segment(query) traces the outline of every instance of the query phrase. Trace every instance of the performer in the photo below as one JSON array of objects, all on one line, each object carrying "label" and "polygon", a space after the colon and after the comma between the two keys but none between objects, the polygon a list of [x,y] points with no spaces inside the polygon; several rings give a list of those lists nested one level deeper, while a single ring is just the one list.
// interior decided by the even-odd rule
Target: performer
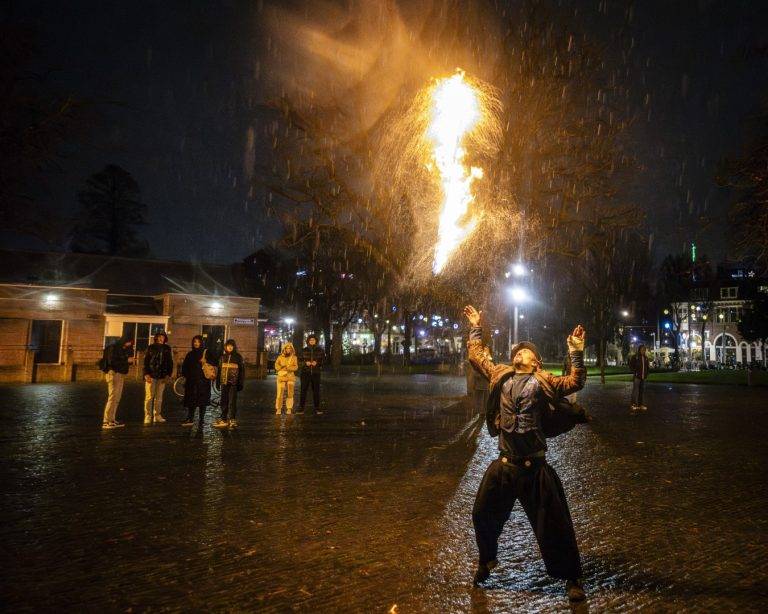
[{"label": "performer", "polygon": [[491,571],[497,564],[498,540],[515,502],[519,499],[532,527],[549,575],[566,581],[566,593],[572,604],[586,600],[581,580],[582,569],[572,521],[562,485],[555,471],[546,461],[546,437],[560,434],[589,419],[583,408],[571,403],[563,397],[583,388],[586,376],[583,355],[585,334],[580,324],[567,339],[571,363],[569,375],[555,376],[542,370],[541,358],[534,344],[524,341],[513,346],[510,358],[512,365],[495,365],[482,342],[481,313],[470,305],[463,310],[471,325],[468,349],[470,362],[477,371],[490,381],[490,393],[486,411],[486,422],[490,435],[499,437],[500,457],[492,462],[486,471],[477,494],[473,510],[473,521],[479,552],[479,560],[473,583],[478,585],[488,579]]}]

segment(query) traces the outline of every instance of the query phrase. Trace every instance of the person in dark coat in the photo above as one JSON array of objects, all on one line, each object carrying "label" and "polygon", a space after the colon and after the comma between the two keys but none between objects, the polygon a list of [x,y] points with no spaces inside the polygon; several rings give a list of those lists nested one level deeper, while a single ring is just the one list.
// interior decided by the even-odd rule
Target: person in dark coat
[{"label": "person in dark coat", "polygon": [[318,341],[316,335],[309,335],[307,339],[307,344],[303,350],[301,360],[301,370],[300,375],[301,379],[300,412],[304,411],[309,390],[311,387],[312,393],[314,410],[316,414],[323,414],[320,410],[320,390],[321,376],[324,359],[324,352],[318,345]]},{"label": "person in dark coat", "polygon": [[108,388],[108,398],[105,406],[102,425],[105,430],[125,426],[116,420],[116,411],[121,399],[125,377],[128,373],[130,366],[133,362],[133,338],[125,337],[105,348],[101,364],[101,369],[104,373]]},{"label": "person in dark coat", "polygon": [[631,409],[636,410],[644,411],[648,408],[643,404],[644,384],[650,371],[650,364],[647,355],[647,349],[645,345],[639,345],[637,353],[630,358],[629,365],[633,375],[633,379],[632,402]]},{"label": "person in dark coat", "polygon": [[162,403],[165,387],[174,371],[173,356],[171,348],[168,344],[168,335],[164,332],[158,332],[154,337],[154,341],[147,349],[144,361],[145,396],[144,409],[144,424],[149,426],[153,422],[162,424],[166,421],[162,414]]},{"label": "person in dark coat", "polygon": [[217,378],[221,391],[221,417],[212,425],[216,428],[234,428],[238,425],[236,421],[237,407],[237,394],[243,389],[245,373],[245,366],[243,358],[239,353],[234,339],[228,339],[224,346],[224,351],[219,360]]},{"label": "person in dark coat", "polygon": [[[490,390],[485,422],[492,437],[498,436],[499,458],[490,464],[483,477],[474,504],[472,517],[479,554],[478,566],[474,576],[474,584],[478,585],[488,579],[491,571],[497,564],[498,539],[516,501],[520,501],[532,527],[549,575],[566,581],[566,591],[571,604],[582,602],[586,599],[581,580],[582,568],[575,533],[563,486],[555,470],[546,461],[546,437],[565,432],[577,424],[588,421],[586,413],[563,398],[582,388],[586,379],[583,355],[585,339],[583,327],[577,326],[567,340],[571,361],[571,372],[565,376],[555,376],[542,369],[542,360],[535,346],[529,342],[521,342],[513,346],[510,357],[511,365],[496,365],[490,358],[482,341],[481,313],[471,306],[467,306],[464,312],[471,326],[468,348],[469,359],[475,368],[489,380]],[[553,433],[551,428],[553,416],[558,416],[559,426]]]},{"label": "person in dark coat", "polygon": [[185,379],[183,404],[187,411],[187,417],[182,426],[192,426],[194,422],[195,408],[199,408],[198,415],[199,427],[203,427],[205,411],[210,402],[211,396],[211,381],[205,377],[203,370],[203,364],[208,358],[202,335],[195,335],[192,340],[192,349],[185,357],[181,367],[181,374]]}]

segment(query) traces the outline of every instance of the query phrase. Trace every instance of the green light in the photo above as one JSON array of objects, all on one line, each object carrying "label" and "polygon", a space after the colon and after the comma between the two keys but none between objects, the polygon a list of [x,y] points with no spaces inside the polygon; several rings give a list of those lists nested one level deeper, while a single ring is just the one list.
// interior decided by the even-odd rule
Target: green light
[{"label": "green light", "polygon": [[695,243],[692,242],[691,245],[691,254],[692,262],[695,262],[696,260],[696,247]]}]

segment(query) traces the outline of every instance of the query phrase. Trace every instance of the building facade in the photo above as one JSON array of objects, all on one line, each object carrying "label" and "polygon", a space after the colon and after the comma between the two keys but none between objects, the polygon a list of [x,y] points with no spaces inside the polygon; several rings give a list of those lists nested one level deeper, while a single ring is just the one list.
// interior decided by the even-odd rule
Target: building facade
[{"label": "building facade", "polygon": [[[205,266],[182,263],[79,255],[24,252],[11,252],[5,252],[6,261],[17,259],[16,265],[0,284],[0,382],[53,382],[95,380],[103,377],[97,366],[105,345],[125,337],[133,338],[137,361],[131,373],[140,378],[143,355],[156,332],[166,331],[177,365],[183,360],[194,335],[203,335],[210,350],[219,352],[227,338],[235,338],[252,375],[260,372],[259,298],[237,295],[227,274],[228,267]],[[36,276],[35,283],[21,283],[18,278]]]},{"label": "building facade", "polygon": [[718,287],[704,289],[700,294],[702,300],[679,303],[679,310],[684,316],[679,320],[680,349],[693,359],[713,364],[730,365],[748,365],[754,363],[767,364],[766,347],[760,342],[749,342],[742,337],[738,328],[745,309],[749,309],[756,293],[768,293],[768,282],[761,282],[737,276],[723,279]]}]

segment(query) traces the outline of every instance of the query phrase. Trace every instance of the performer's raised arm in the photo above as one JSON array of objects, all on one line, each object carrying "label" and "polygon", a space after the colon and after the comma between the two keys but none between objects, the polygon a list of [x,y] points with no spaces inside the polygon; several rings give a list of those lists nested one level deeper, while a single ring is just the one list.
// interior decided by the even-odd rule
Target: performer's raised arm
[{"label": "performer's raised arm", "polygon": [[586,379],[586,368],[584,362],[585,332],[582,326],[578,325],[567,339],[570,361],[570,372],[562,376],[556,376],[545,372],[544,374],[548,382],[552,387],[556,395],[562,397],[581,390],[584,386]]},{"label": "performer's raised arm", "polygon": [[487,379],[491,380],[495,366],[489,348],[483,343],[482,336],[483,331],[481,326],[482,312],[477,310],[473,306],[469,305],[464,308],[464,314],[467,318],[470,324],[470,329],[468,345],[468,358],[473,367],[483,376]]}]

